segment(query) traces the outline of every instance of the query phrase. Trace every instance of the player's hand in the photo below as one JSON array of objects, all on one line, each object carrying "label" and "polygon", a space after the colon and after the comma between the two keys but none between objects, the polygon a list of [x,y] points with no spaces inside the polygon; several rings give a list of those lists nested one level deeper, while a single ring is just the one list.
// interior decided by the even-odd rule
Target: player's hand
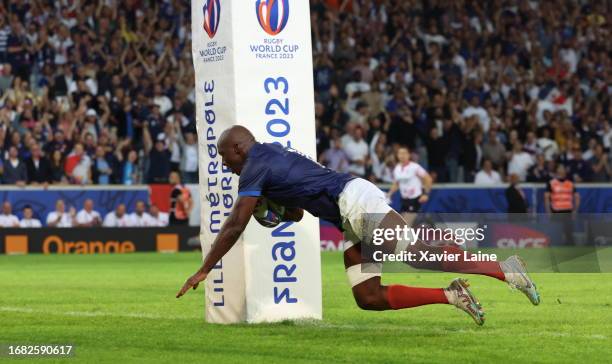
[{"label": "player's hand", "polygon": [[183,286],[179,291],[176,296],[176,298],[180,298],[182,296],[191,288],[194,290],[197,289],[198,286],[200,282],[206,279],[207,275],[207,274],[198,271],[193,275],[187,279],[187,280]]},{"label": "player's hand", "polygon": [[427,202],[429,200],[429,196],[426,194],[422,194],[419,198],[419,203],[423,204]]}]

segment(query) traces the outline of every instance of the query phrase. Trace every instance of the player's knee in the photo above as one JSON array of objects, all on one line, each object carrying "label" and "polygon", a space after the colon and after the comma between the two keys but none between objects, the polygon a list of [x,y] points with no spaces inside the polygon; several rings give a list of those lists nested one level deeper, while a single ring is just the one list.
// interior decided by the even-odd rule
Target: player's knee
[{"label": "player's knee", "polygon": [[382,290],[378,290],[380,291],[376,291],[364,293],[355,293],[354,296],[356,303],[358,307],[364,310],[381,310],[385,309],[385,305],[384,298],[382,294]]}]

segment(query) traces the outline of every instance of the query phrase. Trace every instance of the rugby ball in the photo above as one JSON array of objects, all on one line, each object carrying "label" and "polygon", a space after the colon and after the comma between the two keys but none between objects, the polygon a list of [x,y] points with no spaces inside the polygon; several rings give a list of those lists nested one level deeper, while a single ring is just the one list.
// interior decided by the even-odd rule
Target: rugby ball
[{"label": "rugby ball", "polygon": [[259,222],[262,226],[270,228],[277,226],[283,220],[286,208],[270,200],[265,197],[260,197],[253,213],[254,218]]}]

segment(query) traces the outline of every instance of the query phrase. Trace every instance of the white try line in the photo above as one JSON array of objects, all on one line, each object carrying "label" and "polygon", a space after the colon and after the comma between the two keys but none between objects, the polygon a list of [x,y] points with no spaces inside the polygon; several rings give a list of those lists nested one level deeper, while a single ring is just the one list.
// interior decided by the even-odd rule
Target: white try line
[{"label": "white try line", "polygon": [[169,320],[202,319],[198,316],[179,316],[157,315],[153,314],[136,312],[132,313],[119,313],[99,311],[98,312],[80,311],[58,311],[37,309],[18,307],[10,307],[0,306],[0,312],[24,313],[31,314],[60,315],[58,316],[88,317],[107,317],[130,318],[164,320]]}]

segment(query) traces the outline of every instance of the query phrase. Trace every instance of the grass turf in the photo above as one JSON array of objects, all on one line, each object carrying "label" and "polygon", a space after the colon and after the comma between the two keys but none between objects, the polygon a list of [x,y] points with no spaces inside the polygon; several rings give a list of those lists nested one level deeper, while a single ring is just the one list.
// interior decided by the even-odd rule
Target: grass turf
[{"label": "grass turf", "polygon": [[[612,352],[612,274],[533,274],[543,297],[541,306],[533,307],[525,297],[491,278],[471,276],[472,288],[487,312],[487,323],[478,328],[467,315],[449,306],[436,305],[401,311],[369,312],[359,310],[354,303],[345,276],[340,253],[322,253],[324,321],[318,322],[288,322],[273,324],[227,326],[206,324],[203,317],[203,293],[191,291],[179,301],[173,297],[186,277],[195,270],[199,261],[199,253],[153,254],[71,256],[54,255],[0,256],[0,344],[70,343],[75,345],[75,356],[63,360],[67,362],[123,363],[128,362],[247,362],[251,363],[300,362],[441,362],[609,362]],[[447,285],[456,274],[431,273],[427,274],[386,274],[384,282],[437,287]],[[12,360],[0,357],[0,361]]]}]

